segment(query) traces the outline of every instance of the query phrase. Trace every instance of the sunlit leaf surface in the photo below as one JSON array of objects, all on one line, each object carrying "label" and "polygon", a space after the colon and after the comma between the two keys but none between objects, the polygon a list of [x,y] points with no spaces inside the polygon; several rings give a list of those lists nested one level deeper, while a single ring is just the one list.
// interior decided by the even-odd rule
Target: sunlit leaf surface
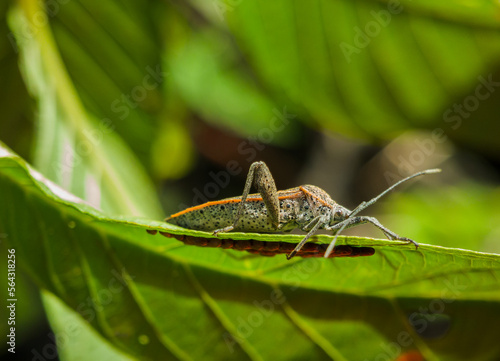
[{"label": "sunlit leaf surface", "polygon": [[[253,256],[243,252],[187,246],[173,239],[148,234],[145,229],[156,229],[171,233],[210,236],[206,233],[183,230],[158,221],[130,218],[110,218],[51,183],[4,147],[0,153],[0,203],[9,205],[0,211],[0,231],[9,235],[8,245],[15,248],[20,263],[42,288],[57,296],[117,348],[138,359],[291,359],[328,359],[363,360],[394,350],[396,345],[400,351],[416,349],[428,359],[453,360],[463,359],[490,360],[500,355],[496,334],[496,320],[500,316],[499,255],[423,245],[418,251],[386,241],[360,238],[341,238],[340,243],[374,246],[375,256],[349,259],[309,259]],[[296,242],[301,236],[244,234],[224,235],[237,240],[247,238]],[[329,241],[332,237],[322,236],[318,241]],[[475,327],[482,324],[480,333]]]}]

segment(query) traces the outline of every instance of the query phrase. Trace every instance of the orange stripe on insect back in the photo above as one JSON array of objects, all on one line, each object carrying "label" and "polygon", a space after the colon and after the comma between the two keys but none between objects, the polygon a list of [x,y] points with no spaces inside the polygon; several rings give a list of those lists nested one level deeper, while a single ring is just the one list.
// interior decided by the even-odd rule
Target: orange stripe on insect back
[{"label": "orange stripe on insect back", "polygon": [[298,188],[293,188],[281,191],[278,191],[278,198],[279,200],[288,199],[294,199],[303,196],[303,191],[299,188],[301,187],[296,187]]},{"label": "orange stripe on insect back", "polygon": [[332,207],[327,202],[320,198],[316,195],[312,193],[306,189],[302,186],[300,186],[299,189],[307,195],[317,200],[325,206]]},{"label": "orange stripe on insect back", "polygon": [[[233,203],[237,203],[241,202],[241,198],[231,198],[227,199],[223,199],[223,200],[207,202],[197,206],[191,207],[179,212],[174,214],[167,218],[169,219],[174,218],[193,211],[196,211],[203,208],[215,205]],[[262,197],[254,197],[250,198],[247,198],[246,202],[258,201],[262,201]]]},{"label": "orange stripe on insect back", "polygon": [[[228,198],[223,200],[207,202],[203,204],[197,206],[191,207],[179,212],[174,214],[167,218],[168,219],[174,218],[190,212],[199,210],[210,206],[224,204],[233,203],[237,203],[241,202],[241,198]],[[291,199],[299,197],[302,195],[302,192],[299,191],[281,196],[277,196],[279,200],[286,199]],[[246,200],[247,202],[262,201],[262,197],[254,195],[249,195]]]},{"label": "orange stripe on insect back", "polygon": [[174,214],[167,218],[169,219],[177,217],[187,213],[201,209],[209,206],[221,204],[233,203],[237,203],[241,201],[241,199],[233,198],[235,199],[228,199],[208,202],[197,206],[191,207],[179,212]]}]

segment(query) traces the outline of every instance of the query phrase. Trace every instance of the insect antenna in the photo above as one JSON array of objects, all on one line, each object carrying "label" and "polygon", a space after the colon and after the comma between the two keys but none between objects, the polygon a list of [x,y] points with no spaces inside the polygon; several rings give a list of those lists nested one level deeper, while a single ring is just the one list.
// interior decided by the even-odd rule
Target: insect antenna
[{"label": "insect antenna", "polygon": [[324,257],[328,258],[330,254],[333,250],[337,239],[339,234],[343,231],[348,224],[347,220],[348,220],[363,210],[367,208],[377,202],[381,198],[398,186],[403,183],[413,178],[423,175],[432,174],[441,172],[441,169],[436,168],[434,169],[430,169],[418,172],[403,179],[399,181],[385,190],[377,196],[369,201],[364,201],[351,211],[347,217],[342,221],[344,223],[335,235],[333,240],[328,247],[325,253]]}]

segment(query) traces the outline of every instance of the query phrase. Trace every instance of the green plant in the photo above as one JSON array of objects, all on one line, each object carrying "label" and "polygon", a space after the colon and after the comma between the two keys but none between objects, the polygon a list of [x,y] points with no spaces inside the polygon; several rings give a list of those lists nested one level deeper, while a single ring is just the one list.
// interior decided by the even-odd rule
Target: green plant
[{"label": "green plant", "polygon": [[[164,217],[154,184],[154,176],[181,177],[193,163],[194,147],[188,130],[192,113],[209,123],[243,137],[258,137],[274,117],[273,109],[285,109],[296,115],[269,142],[285,147],[296,142],[304,125],[376,142],[393,138],[398,132],[416,127],[442,131],[456,142],[489,154],[497,151],[498,122],[491,116],[499,95],[494,88],[469,118],[443,118],[454,102],[463,102],[495,69],[500,48],[495,5],[486,3],[471,7],[461,3],[439,4],[405,2],[392,13],[384,2],[300,1],[276,1],[206,2],[108,1],[45,2],[25,0],[1,6],[4,33],[2,74],[14,74],[5,81],[2,111],[8,121],[1,123],[1,138],[28,158],[31,149],[33,167],[4,144],[0,145],[0,250],[15,249],[17,264],[40,288],[45,310],[57,340],[61,360],[117,359],[215,359],[286,359],[387,360],[416,351],[428,360],[495,360],[500,354],[496,331],[500,316],[499,255],[424,244],[418,251],[391,241],[339,236],[339,244],[374,246],[375,256],[352,259],[295,259],[255,257],[239,251],[192,247],[144,230],[153,228],[177,234],[211,236],[203,233],[180,229],[159,221]],[[496,222],[498,192],[490,187],[477,192],[465,187],[440,193],[402,196],[388,206],[390,212],[405,209],[412,223],[399,216],[400,229],[420,226],[418,241],[477,250],[486,233],[484,209],[491,209],[491,225]],[[33,142],[14,129],[16,116],[37,121]],[[223,237],[297,242],[302,236],[243,234],[234,233]],[[353,50],[358,34],[372,21],[378,22],[380,31]],[[461,208],[447,207],[447,197],[460,194]],[[447,232],[459,218],[463,231]],[[314,241],[329,243],[331,236],[316,236]],[[27,295],[18,307],[29,308]],[[433,228],[439,215],[443,228]]]}]

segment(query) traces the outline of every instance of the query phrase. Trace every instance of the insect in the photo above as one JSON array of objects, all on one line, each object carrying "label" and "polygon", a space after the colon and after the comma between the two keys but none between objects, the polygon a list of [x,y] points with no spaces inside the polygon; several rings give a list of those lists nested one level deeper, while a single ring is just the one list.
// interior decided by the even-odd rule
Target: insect
[{"label": "insect", "polygon": [[[367,223],[371,223],[378,228],[391,240],[400,240],[412,243],[418,248],[418,243],[408,238],[400,236],[382,225],[376,218],[367,216],[357,216],[357,214],[371,205],[400,184],[418,176],[440,172],[440,169],[431,169],[419,172],[403,179],[391,186],[376,197],[367,202],[363,202],[351,211],[335,202],[325,191],[318,187],[311,185],[305,185],[285,190],[278,191],[270,171],[266,164],[260,160],[250,165],[242,196],[213,201],[189,208],[168,217],[165,221],[185,228],[206,231],[213,231],[214,235],[224,232],[234,231],[264,233],[286,232],[298,228],[308,233],[304,237],[287,256],[287,260],[293,258],[302,248],[309,238],[320,229],[331,231],[336,235],[325,252],[324,257],[329,257],[334,248],[339,233],[344,229]],[[259,194],[249,194],[252,186],[258,189]]]}]

